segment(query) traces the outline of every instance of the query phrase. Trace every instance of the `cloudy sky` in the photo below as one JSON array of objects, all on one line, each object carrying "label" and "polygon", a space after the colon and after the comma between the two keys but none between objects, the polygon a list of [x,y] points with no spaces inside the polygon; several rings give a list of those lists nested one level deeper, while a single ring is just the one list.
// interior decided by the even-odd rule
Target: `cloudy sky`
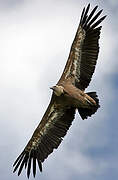
[{"label": "cloudy sky", "polygon": [[[0,0],[0,135],[0,179],[5,180],[27,180],[25,170],[20,177],[12,173],[12,165],[17,156],[23,149],[42,117],[48,105],[52,93],[49,87],[55,84],[58,80],[62,72],[68,56],[70,48],[72,42],[78,25],[81,12],[84,6],[88,4],[88,0],[59,0],[45,0],[41,1],[37,0]],[[100,49],[99,58],[95,74],[87,91],[96,91],[100,99],[101,107],[95,115],[83,122],[77,113],[75,120],[63,142],[60,146],[43,164],[43,173],[37,172],[36,180],[40,179],[43,180],[79,180],[90,180],[117,179],[118,175],[118,120],[117,116],[118,106],[118,54],[118,4],[117,0],[110,0],[104,1],[90,0],[91,8],[98,4],[100,9],[104,9],[103,14],[108,15],[106,19],[102,24],[103,25],[100,42]],[[31,175],[30,180],[34,179]]]}]

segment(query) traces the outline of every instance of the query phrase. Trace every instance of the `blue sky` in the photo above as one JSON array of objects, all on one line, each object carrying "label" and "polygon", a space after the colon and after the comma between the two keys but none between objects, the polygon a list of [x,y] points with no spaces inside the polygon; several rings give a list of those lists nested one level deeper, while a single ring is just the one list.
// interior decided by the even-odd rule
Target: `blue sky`
[{"label": "blue sky", "polygon": [[[50,86],[56,84],[62,72],[68,56],[71,44],[78,26],[81,13],[84,6],[88,4],[88,1],[68,0],[60,1],[49,0],[41,2],[37,0],[6,0],[4,1],[0,0],[0,88],[0,130],[1,134],[0,139],[0,171],[1,179],[23,180],[27,179],[24,171],[20,177],[12,173],[12,165],[17,156],[23,149],[42,117],[50,100],[51,94]],[[118,175],[118,129],[117,131],[118,124],[117,119],[118,98],[117,94],[118,88],[118,62],[117,58],[118,44],[118,20],[118,4],[117,0],[110,0],[104,1],[90,0],[91,7],[98,5],[100,9],[104,9],[103,14],[108,15],[106,19],[102,24],[103,26],[101,34],[99,59],[96,68],[96,70],[89,87],[86,91],[96,91],[100,99],[101,107],[95,115],[83,122],[77,113],[72,126],[64,140],[58,149],[54,151],[43,164],[43,173],[37,172],[36,180],[40,179],[43,180],[74,180],[78,179],[85,180],[90,180],[117,179]],[[30,180],[34,179],[31,175]]]}]

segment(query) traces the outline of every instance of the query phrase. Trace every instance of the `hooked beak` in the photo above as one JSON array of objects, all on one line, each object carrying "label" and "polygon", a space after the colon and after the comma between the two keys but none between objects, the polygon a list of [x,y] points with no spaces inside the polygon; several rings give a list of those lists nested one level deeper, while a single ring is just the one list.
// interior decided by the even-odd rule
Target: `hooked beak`
[{"label": "hooked beak", "polygon": [[52,87],[49,88],[53,90],[54,90],[54,86]]}]

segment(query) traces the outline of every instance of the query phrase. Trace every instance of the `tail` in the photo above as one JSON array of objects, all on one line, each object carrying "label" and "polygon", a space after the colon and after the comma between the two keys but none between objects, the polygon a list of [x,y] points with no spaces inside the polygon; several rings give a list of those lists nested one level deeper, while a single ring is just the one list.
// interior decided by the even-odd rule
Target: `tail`
[{"label": "tail", "polygon": [[96,106],[91,106],[91,109],[85,108],[78,108],[78,111],[80,115],[83,120],[88,118],[90,116],[94,114],[100,106],[99,104],[99,100],[97,95],[96,92],[90,92],[86,94],[88,95],[92,98],[93,98],[96,103]]}]

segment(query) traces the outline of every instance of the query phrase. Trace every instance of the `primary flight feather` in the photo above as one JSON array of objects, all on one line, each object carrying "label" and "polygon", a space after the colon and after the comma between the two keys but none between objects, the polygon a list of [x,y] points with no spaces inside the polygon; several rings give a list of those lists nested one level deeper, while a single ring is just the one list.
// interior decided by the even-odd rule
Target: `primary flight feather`
[{"label": "primary flight feather", "polygon": [[98,42],[100,37],[101,26],[98,25],[104,20],[106,16],[99,18],[99,17],[102,12],[102,9],[96,13],[98,6],[96,6],[89,14],[90,7],[89,3],[87,7],[83,9],[79,25],[73,42],[71,48],[69,56],[65,67],[62,75],[60,79],[56,85],[51,88],[53,91],[52,97],[49,105],[42,119],[25,148],[16,160],[14,164],[14,172],[18,169],[18,175],[20,175],[24,167],[27,171],[27,177],[29,178],[31,170],[31,166],[32,166],[34,178],[36,174],[36,165],[37,163],[41,172],[42,170],[42,164],[49,154],[53,152],[54,149],[58,148],[63,139],[72,123],[74,119],[76,109],[77,109],[82,119],[86,119],[97,111],[98,108],[100,107],[98,98],[96,92],[92,92],[86,93],[84,91],[90,83],[92,76],[94,72],[98,56],[99,50],[99,46]]}]

